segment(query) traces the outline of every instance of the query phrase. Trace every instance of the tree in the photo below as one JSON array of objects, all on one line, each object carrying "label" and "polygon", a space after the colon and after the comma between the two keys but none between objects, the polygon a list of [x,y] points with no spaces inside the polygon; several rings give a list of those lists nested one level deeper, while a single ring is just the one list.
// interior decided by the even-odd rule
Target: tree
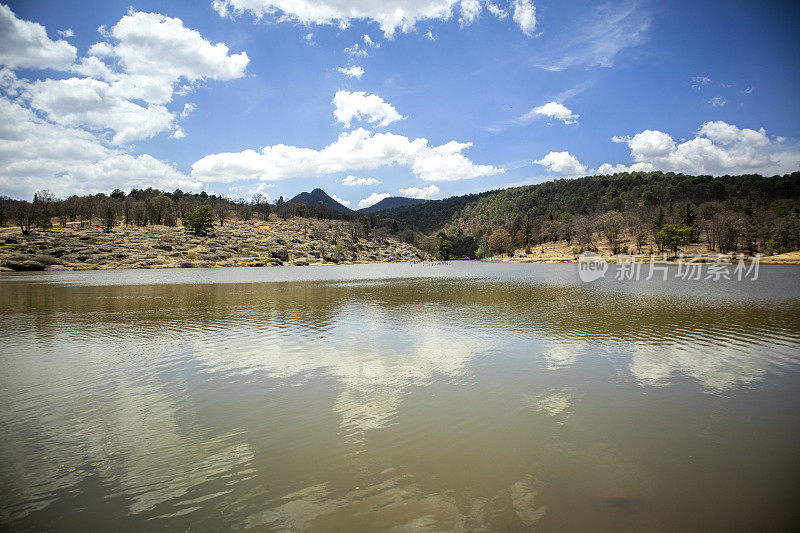
[{"label": "tree", "polygon": [[205,204],[193,210],[186,212],[181,219],[183,226],[193,231],[195,235],[207,235],[208,229],[212,228],[215,221],[215,217],[209,204]]},{"label": "tree", "polygon": [[48,229],[52,227],[52,206],[54,199],[53,195],[49,190],[45,189],[38,192],[34,195],[33,203],[37,225],[43,230]]},{"label": "tree", "polygon": [[690,244],[692,228],[681,224],[668,224],[663,226],[659,232],[659,238],[663,245],[665,247],[674,251],[675,256],[677,256],[679,247]]},{"label": "tree", "polygon": [[113,198],[108,198],[103,201],[101,205],[101,222],[105,232],[110,232],[114,226],[116,221],[116,200]]},{"label": "tree", "polygon": [[601,215],[598,219],[598,224],[602,233],[607,239],[610,245],[613,247],[619,243],[620,235],[625,227],[625,219],[619,211],[610,211]]},{"label": "tree", "polygon": [[24,201],[17,201],[14,207],[14,217],[24,236],[25,235],[31,235],[31,228],[36,218],[36,211],[32,203],[22,200]]},{"label": "tree", "polygon": [[512,243],[512,238],[508,231],[503,228],[499,228],[493,232],[489,238],[488,243],[489,251],[492,253],[509,253]]},{"label": "tree", "polygon": [[437,236],[438,242],[436,257],[441,260],[445,261],[449,260],[451,252],[453,247],[453,243],[447,236],[444,232],[440,232]]}]

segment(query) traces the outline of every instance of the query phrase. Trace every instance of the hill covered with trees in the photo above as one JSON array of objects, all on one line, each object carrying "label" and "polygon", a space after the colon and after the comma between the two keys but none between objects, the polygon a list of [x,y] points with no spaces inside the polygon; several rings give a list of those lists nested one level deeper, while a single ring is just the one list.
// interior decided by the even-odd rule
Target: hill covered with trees
[{"label": "hill covered with trees", "polygon": [[[711,250],[722,252],[778,253],[800,249],[800,172],[782,176],[765,177],[757,175],[711,177],[655,172],[641,172],[558,180],[538,184],[430,201],[424,204],[381,211],[378,216],[398,221],[401,227],[438,235],[440,256],[468,256],[511,252],[545,242],[567,241],[588,250],[596,247],[598,238],[607,241],[613,246],[621,242],[620,236],[627,235],[639,251],[645,248],[661,251],[663,247],[659,233],[667,224],[678,224],[691,228],[691,242],[706,241]],[[489,238],[501,229],[493,242]]]}]

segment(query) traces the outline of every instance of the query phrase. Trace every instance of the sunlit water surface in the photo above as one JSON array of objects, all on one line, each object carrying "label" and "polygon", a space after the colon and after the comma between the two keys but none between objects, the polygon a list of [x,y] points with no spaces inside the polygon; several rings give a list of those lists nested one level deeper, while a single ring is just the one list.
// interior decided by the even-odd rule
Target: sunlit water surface
[{"label": "sunlit water surface", "polygon": [[13,529],[176,530],[264,529],[269,530],[602,530],[788,530],[797,525],[800,482],[800,267],[762,267],[757,281],[615,281],[613,266],[603,281],[581,284],[575,265],[527,265],[456,263],[441,266],[405,265],[42,273],[0,276],[0,526]]}]

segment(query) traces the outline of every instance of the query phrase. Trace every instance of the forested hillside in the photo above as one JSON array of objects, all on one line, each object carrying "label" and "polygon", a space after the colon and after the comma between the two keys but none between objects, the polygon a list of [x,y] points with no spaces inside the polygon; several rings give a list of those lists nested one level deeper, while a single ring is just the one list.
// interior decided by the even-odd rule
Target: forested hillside
[{"label": "forested hillside", "polygon": [[493,253],[488,238],[502,228],[510,237],[501,239],[494,251],[509,251],[543,242],[572,241],[590,248],[598,237],[616,241],[615,235],[626,233],[642,245],[662,249],[658,234],[666,224],[680,224],[691,228],[691,241],[707,240],[711,250],[761,252],[791,251],[800,248],[800,172],[782,176],[764,177],[757,175],[725,176],[717,178],[657,172],[647,173],[642,172],[557,180],[540,184],[450,198],[381,212],[378,216],[397,220],[401,226],[445,238],[456,254]]}]

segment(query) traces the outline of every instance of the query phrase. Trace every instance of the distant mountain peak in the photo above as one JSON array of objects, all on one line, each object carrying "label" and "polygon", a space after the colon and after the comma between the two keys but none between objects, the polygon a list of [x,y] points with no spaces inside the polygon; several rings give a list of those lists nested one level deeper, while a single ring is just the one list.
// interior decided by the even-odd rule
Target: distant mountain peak
[{"label": "distant mountain peak", "polygon": [[301,203],[310,206],[324,206],[342,213],[352,214],[354,211],[338,202],[331,197],[320,188],[316,188],[309,192],[303,192],[297,195],[290,200],[289,203]]}]

